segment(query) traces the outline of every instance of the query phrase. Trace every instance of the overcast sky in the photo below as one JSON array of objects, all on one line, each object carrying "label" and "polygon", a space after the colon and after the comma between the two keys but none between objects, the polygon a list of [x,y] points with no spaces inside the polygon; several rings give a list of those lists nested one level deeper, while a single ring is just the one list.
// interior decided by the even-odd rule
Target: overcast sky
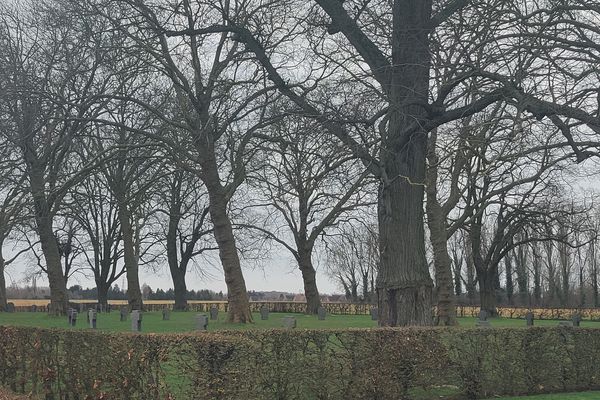
[{"label": "overcast sky", "polygon": [[[248,290],[265,291],[283,291],[297,293],[304,293],[301,275],[294,261],[284,252],[277,248],[272,248],[273,259],[265,259],[259,263],[242,261],[246,266],[244,274]],[[220,264],[206,267],[210,276],[202,276],[193,270],[189,272],[186,281],[189,290],[207,289],[227,292]],[[144,268],[140,268],[140,284],[147,283],[153,290],[158,288],[165,289],[173,288],[167,264],[153,271]],[[8,286],[15,282],[19,285],[26,285],[24,280],[27,258],[23,256],[21,260],[8,267],[6,275]],[[324,272],[324,267],[315,259],[315,267],[317,271],[317,283],[320,293],[325,294],[342,293]],[[68,286],[78,284],[84,287],[94,287],[95,283],[88,270],[89,278],[78,273],[69,280]],[[40,278],[36,281],[38,286],[46,286],[48,281],[44,278]],[[124,275],[117,283],[121,287],[126,286],[126,280]],[[7,245],[5,251],[10,251]]]}]

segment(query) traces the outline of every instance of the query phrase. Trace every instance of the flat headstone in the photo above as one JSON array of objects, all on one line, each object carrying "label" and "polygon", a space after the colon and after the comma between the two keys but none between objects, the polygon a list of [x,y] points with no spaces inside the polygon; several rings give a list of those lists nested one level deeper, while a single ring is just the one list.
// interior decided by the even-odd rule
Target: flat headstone
[{"label": "flat headstone", "polygon": [[572,317],[572,322],[573,326],[578,327],[579,327],[582,319],[581,315],[578,313],[574,313]]},{"label": "flat headstone", "polygon": [[297,324],[296,318],[294,317],[289,316],[287,317],[282,318],[282,324],[284,328],[288,329],[292,329],[296,328]]},{"label": "flat headstone", "polygon": [[207,315],[203,314],[196,314],[195,321],[196,319],[196,330],[202,331],[206,331],[208,327],[208,324],[209,320]]},{"label": "flat headstone", "polygon": [[484,320],[479,320],[476,322],[476,326],[479,327],[491,327],[490,321]]},{"label": "flat headstone", "polygon": [[213,305],[210,309],[210,320],[217,320],[218,318],[218,313],[219,311],[217,307]]},{"label": "flat headstone", "polygon": [[372,307],[370,310],[371,320],[375,321],[378,320],[378,314],[379,316],[378,308],[376,307]]},{"label": "flat headstone", "polygon": [[261,320],[268,320],[269,318],[269,311],[268,307],[264,306],[261,306],[260,311],[261,316]]},{"label": "flat headstone", "polygon": [[326,316],[326,309],[322,306],[318,308],[318,320],[325,320]]},{"label": "flat headstone", "polygon": [[162,319],[163,321],[167,321],[170,320],[171,310],[167,308],[163,308],[162,313]]},{"label": "flat headstone", "polygon": [[531,312],[527,312],[525,316],[527,326],[534,326],[534,314]]},{"label": "flat headstone", "polygon": [[120,321],[122,322],[127,320],[127,313],[128,315],[127,307],[121,307],[120,310]]},{"label": "flat headstone", "polygon": [[92,329],[96,329],[97,325],[97,311],[92,309],[88,311],[88,315],[89,327]]},{"label": "flat headstone", "polygon": [[566,327],[573,327],[573,322],[571,321],[560,321],[559,324],[559,326]]},{"label": "flat headstone", "polygon": [[481,309],[478,315],[478,320],[481,321],[487,321],[488,317],[488,315],[487,311]]},{"label": "flat headstone", "polygon": [[15,304],[11,302],[8,302],[6,306],[6,312],[10,313],[14,313],[15,311]]},{"label": "flat headstone", "polygon": [[141,332],[142,330],[142,312],[139,310],[133,310],[131,313],[131,330],[134,332]]}]

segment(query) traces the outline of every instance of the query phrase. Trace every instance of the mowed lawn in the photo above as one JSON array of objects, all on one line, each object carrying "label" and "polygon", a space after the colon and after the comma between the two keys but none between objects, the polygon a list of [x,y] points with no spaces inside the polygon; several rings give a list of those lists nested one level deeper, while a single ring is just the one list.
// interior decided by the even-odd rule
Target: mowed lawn
[{"label": "mowed lawn", "polygon": [[[271,313],[268,320],[261,320],[258,313],[254,314],[254,324],[233,324],[226,321],[227,317],[226,313],[220,312],[217,321],[209,321],[208,331],[247,329],[265,329],[282,328],[282,318],[286,316],[294,316],[297,321],[297,329],[332,329],[355,328],[377,328],[377,322],[371,320],[370,316],[362,315],[334,315],[328,314],[325,321],[319,321],[317,317],[301,314],[279,313]],[[88,329],[86,314],[78,314],[77,328],[69,328],[66,317],[52,317],[42,312],[33,313],[29,312],[19,312],[15,313],[0,313],[0,325],[30,326],[48,328]],[[148,333],[191,332],[195,330],[195,320],[196,312],[172,312],[169,321],[162,321],[162,312],[145,312],[143,316],[142,331]],[[132,330],[130,320],[121,322],[119,311],[108,313],[97,313],[97,329],[105,331],[115,332]],[[491,327],[526,327],[525,320],[517,319],[504,319],[491,319]],[[459,325],[465,327],[475,327],[476,318],[459,318]],[[549,320],[535,320],[535,326],[557,326],[559,321]],[[600,328],[600,321],[582,321],[581,327],[595,327]]]}]

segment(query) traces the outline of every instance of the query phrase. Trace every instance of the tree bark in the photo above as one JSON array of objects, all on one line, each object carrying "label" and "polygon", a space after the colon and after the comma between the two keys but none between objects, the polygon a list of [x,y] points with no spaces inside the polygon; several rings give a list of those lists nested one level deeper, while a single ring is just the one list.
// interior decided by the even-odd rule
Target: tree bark
[{"label": "tree bark", "polygon": [[441,326],[450,326],[457,325],[456,312],[456,300],[454,295],[454,291],[451,260],[448,251],[448,246],[446,224],[446,216],[443,209],[438,200],[437,195],[437,184],[438,172],[437,172],[439,161],[435,151],[435,133],[432,132],[430,147],[427,154],[428,161],[427,178],[427,187],[426,191],[427,197],[426,207],[427,217],[427,221],[430,233],[430,240],[433,250],[437,304],[437,310],[434,323]]},{"label": "tree bark", "polygon": [[389,86],[390,109],[389,113],[388,137],[384,140],[381,158],[384,175],[380,187],[378,206],[381,264],[377,280],[378,305],[380,312],[379,325],[387,326],[431,325],[433,321],[432,314],[432,283],[425,257],[425,242],[423,210],[427,132],[414,125],[427,119],[427,111],[420,104],[428,102],[430,62],[429,32],[426,27],[430,20],[432,4],[430,0],[396,0],[393,7],[392,57],[391,82]]},{"label": "tree bark", "polygon": [[108,293],[110,286],[105,281],[97,280],[96,279],[97,293],[97,299],[98,303],[104,306],[108,306]]},{"label": "tree bark", "polygon": [[228,321],[238,323],[252,322],[252,316],[250,312],[249,300],[237,250],[236,242],[231,223],[227,210],[228,199],[225,189],[221,184],[216,161],[214,155],[214,148],[204,154],[202,165],[202,177],[209,195],[209,211],[213,224],[214,234],[219,250],[219,255],[223,268],[225,280],[228,290]]},{"label": "tree bark", "polygon": [[478,273],[478,279],[480,291],[480,308],[488,313],[489,316],[498,316],[496,305],[495,280],[494,271],[488,271],[484,273]]},{"label": "tree bark", "polygon": [[412,185],[401,178],[389,186],[381,188],[379,206],[380,245],[381,265],[377,279],[378,306],[380,311],[379,325],[386,326],[432,325],[433,321],[432,314],[432,283],[425,258],[423,216],[423,186]]},{"label": "tree bark", "polygon": [[5,265],[5,261],[1,253],[1,246],[0,248],[0,311],[4,311],[6,310],[7,302],[6,287],[6,283],[4,273]]},{"label": "tree bark", "polygon": [[185,280],[185,273],[178,268],[174,269],[176,270],[171,269],[171,274],[174,286],[174,295],[175,299],[174,310],[186,311],[188,305],[186,295],[187,297],[187,288]]},{"label": "tree bark", "polygon": [[[181,210],[180,203],[173,198],[169,211],[169,225],[166,238],[167,258],[174,287],[174,293],[175,299],[174,310],[187,310],[187,288],[185,280],[186,270],[187,263],[180,265],[178,257],[177,238],[177,230],[181,217]],[[172,196],[176,196],[177,194],[172,189]],[[181,260],[182,264],[185,262]]]},{"label": "tree bark", "polygon": [[511,258],[507,255],[505,258],[506,281],[506,291],[508,304],[511,305],[513,304],[513,298],[514,290],[512,265]]},{"label": "tree bark", "polygon": [[312,249],[308,250],[298,252],[298,261],[300,272],[301,270],[304,285],[304,289],[307,305],[306,314],[317,314],[318,310],[321,305],[320,298],[316,282],[316,272],[312,263]]},{"label": "tree bark", "polygon": [[591,259],[592,267],[591,276],[592,280],[591,284],[592,286],[593,306],[597,308],[600,304],[600,300],[598,283],[598,272],[596,254],[596,241],[595,239],[590,243],[591,253]]},{"label": "tree bark", "polygon": [[123,244],[123,254],[127,280],[127,293],[129,310],[143,310],[143,305],[142,294],[139,282],[139,267],[135,249],[134,231],[132,225],[132,218],[124,196],[119,196],[118,212],[119,220],[121,228]]},{"label": "tree bark", "polygon": [[468,237],[465,244],[466,248],[465,253],[466,272],[467,278],[466,286],[467,296],[471,303],[475,300],[476,294],[476,287],[475,270],[470,240]]},{"label": "tree bark", "polygon": [[66,313],[68,304],[68,298],[65,280],[62,268],[61,258],[52,225],[53,220],[47,198],[45,192],[45,184],[40,167],[30,152],[26,148],[25,153],[25,157],[28,167],[29,178],[31,194],[33,198],[36,226],[45,261],[49,284],[51,301],[49,307],[50,313],[54,315],[61,315]]}]

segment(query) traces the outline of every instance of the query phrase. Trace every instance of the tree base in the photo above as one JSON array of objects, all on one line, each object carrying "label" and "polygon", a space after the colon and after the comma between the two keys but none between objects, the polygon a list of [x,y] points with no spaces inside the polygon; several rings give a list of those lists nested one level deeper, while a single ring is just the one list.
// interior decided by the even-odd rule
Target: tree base
[{"label": "tree base", "polygon": [[398,288],[399,287],[383,288],[378,288],[378,305],[380,312],[379,325],[392,327],[399,326],[429,326],[433,325],[432,301],[432,287],[429,283],[417,286]]}]

